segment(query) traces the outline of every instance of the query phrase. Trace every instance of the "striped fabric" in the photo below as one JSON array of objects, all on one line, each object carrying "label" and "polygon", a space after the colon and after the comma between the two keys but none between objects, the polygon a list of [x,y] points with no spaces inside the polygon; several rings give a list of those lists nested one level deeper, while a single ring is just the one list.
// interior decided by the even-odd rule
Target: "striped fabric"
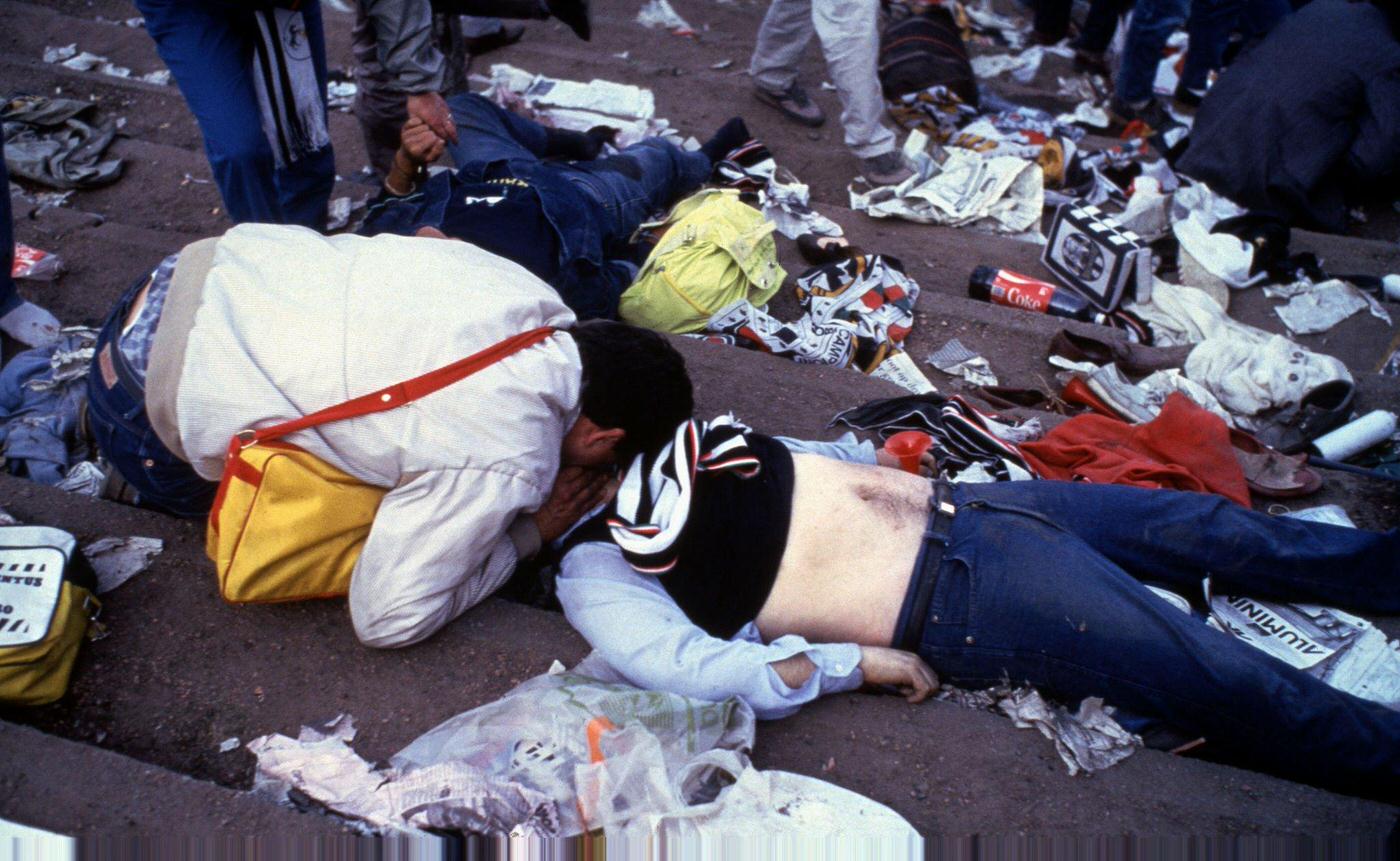
[{"label": "striped fabric", "polygon": [[692,419],[679,425],[673,440],[658,451],[639,455],[628,466],[607,520],[610,533],[630,565],[642,574],[659,575],[671,570],[677,562],[675,546],[684,532],[689,513],[694,483],[698,473],[732,471],[745,479],[759,474],[760,464],[743,435],[750,429],[730,416],[721,416],[710,422],[698,423]]},{"label": "striped fabric", "polygon": [[860,430],[876,430],[883,439],[903,430],[923,431],[933,437],[933,450],[940,472],[951,478],[974,464],[981,464],[998,482],[1038,476],[1022,457],[1016,445],[1004,438],[1013,436],[1012,427],[992,416],[980,412],[959,396],[947,397],[934,393],[872,401],[837,414],[829,426],[841,424]]}]

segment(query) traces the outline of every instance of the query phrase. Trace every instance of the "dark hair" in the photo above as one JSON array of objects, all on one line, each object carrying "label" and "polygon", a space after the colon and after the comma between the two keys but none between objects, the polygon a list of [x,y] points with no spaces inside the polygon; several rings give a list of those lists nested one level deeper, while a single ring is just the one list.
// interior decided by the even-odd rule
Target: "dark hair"
[{"label": "dark hair", "polygon": [[593,320],[575,326],[570,332],[579,350],[582,366],[581,413],[602,428],[621,428],[627,433],[618,448],[618,462],[625,462],[639,452],[660,448],[673,434],[680,423],[691,417],[693,410],[693,390],[682,356],[660,333],[613,321]]}]

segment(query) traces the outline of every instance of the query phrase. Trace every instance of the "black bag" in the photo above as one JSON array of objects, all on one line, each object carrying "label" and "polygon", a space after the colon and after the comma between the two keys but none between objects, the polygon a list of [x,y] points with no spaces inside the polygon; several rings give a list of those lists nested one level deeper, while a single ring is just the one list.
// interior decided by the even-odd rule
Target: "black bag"
[{"label": "black bag", "polygon": [[915,14],[896,20],[885,28],[880,39],[878,74],[885,97],[890,100],[937,85],[944,85],[967,104],[976,108],[979,100],[976,80],[971,67],[966,47],[951,12],[942,6],[930,6]]}]

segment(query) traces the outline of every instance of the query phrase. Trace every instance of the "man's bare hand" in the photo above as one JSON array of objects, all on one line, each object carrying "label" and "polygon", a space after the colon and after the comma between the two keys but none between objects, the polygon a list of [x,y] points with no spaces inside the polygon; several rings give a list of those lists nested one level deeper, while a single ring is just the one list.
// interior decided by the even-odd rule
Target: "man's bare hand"
[{"label": "man's bare hand", "polygon": [[[935,456],[931,450],[923,453],[920,459],[919,474],[929,478],[936,475],[938,470]],[[884,467],[895,469],[902,469],[900,459],[882,448],[876,451],[877,464]]]},{"label": "man's bare hand", "polygon": [[443,154],[445,147],[444,141],[422,119],[410,118],[401,132],[401,150],[415,165],[427,165],[435,161]]},{"label": "man's bare hand", "polygon": [[599,470],[573,466],[565,466],[560,469],[549,497],[544,504],[533,516],[543,542],[547,543],[557,538],[589,511],[606,500],[612,488],[609,474]]},{"label": "man's bare hand", "polygon": [[878,686],[885,685],[894,687],[912,703],[922,702],[939,688],[939,680],[933,670],[918,656],[912,653],[885,647],[861,646],[860,668],[866,685]]},{"label": "man's bare hand", "polygon": [[407,97],[407,112],[410,120],[417,119],[423,122],[441,140],[456,143],[458,138],[456,124],[449,107],[441,95],[435,92],[411,94]]}]

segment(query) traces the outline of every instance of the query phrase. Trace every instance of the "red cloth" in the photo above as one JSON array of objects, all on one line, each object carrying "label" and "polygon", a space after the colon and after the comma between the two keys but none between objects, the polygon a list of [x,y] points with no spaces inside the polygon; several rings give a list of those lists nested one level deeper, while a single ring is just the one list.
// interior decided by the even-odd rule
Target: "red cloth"
[{"label": "red cloth", "polygon": [[1137,426],[1096,414],[1080,415],[1052,429],[1043,439],[1020,446],[1021,453],[1034,469],[1044,478],[1216,493],[1247,507],[1251,503],[1243,470],[1234,454],[1225,422],[1179,393],[1171,394],[1155,420]]}]

